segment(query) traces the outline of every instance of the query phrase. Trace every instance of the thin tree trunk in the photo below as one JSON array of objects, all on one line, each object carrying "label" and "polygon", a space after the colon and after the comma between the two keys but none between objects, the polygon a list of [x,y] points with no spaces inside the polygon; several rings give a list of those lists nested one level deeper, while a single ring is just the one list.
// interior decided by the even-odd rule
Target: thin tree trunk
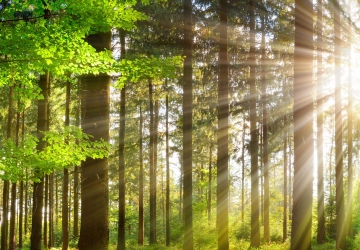
[{"label": "thin tree trunk", "polygon": [[[109,240],[109,200],[108,177],[108,158],[98,159],[87,158],[82,166],[81,185],[81,219],[80,236],[78,244],[79,250],[108,250]],[[83,76],[84,89],[82,94],[84,102],[82,126],[84,132],[93,136],[93,140],[98,140],[102,139],[107,143],[109,139],[109,113],[110,91],[110,84],[111,78],[108,74],[90,75]],[[105,49],[111,50],[111,32],[90,35],[85,39],[99,52]]]},{"label": "thin tree trunk", "polygon": [[[69,211],[69,196],[68,198],[69,190],[69,172],[68,168],[64,168],[63,172],[62,201],[62,250],[67,250],[69,245],[69,215],[68,217]],[[65,126],[69,126],[70,124],[70,100],[71,86],[69,81],[67,81],[66,86],[66,93],[65,114]]]},{"label": "thin tree trunk", "polygon": [[15,181],[11,186],[11,195],[10,214],[10,231],[9,246],[9,250],[15,250],[16,248],[15,225],[16,223],[16,196],[17,186]]},{"label": "thin tree trunk", "polygon": [[[292,221],[292,159],[292,150],[290,138],[288,138],[289,157],[288,164],[288,176],[289,182],[288,189],[288,193],[289,199],[288,197],[289,211],[289,221]],[[289,128],[287,129],[289,130]],[[289,133],[289,131],[287,132]]]},{"label": "thin tree trunk", "polygon": [[318,195],[318,218],[317,243],[321,244],[325,243],[325,228],[324,193],[324,177],[323,154],[323,107],[324,103],[323,96],[323,64],[322,62],[323,44],[322,27],[323,29],[322,6],[322,0],[318,0],[317,5],[317,66],[317,129],[317,146],[318,180],[317,185]]},{"label": "thin tree trunk", "polygon": [[[165,134],[166,138],[166,246],[170,246],[170,195],[170,164],[169,160],[170,156],[169,147],[169,119],[168,121],[169,115],[169,101],[168,90],[165,91],[167,91],[166,98],[166,130]],[[166,82],[166,88],[168,87],[167,84],[167,79]]]},{"label": "thin tree trunk", "polygon": [[192,30],[192,0],[183,0],[184,14],[184,31],[183,52],[185,56],[184,64],[183,87],[183,157],[183,165],[184,197],[183,204],[185,224],[185,232],[183,250],[192,250],[194,246],[193,237],[193,224],[192,201],[192,192],[193,194],[192,185],[192,94],[193,90],[192,85],[192,77],[193,73],[192,62],[192,39],[193,35]]},{"label": "thin tree trunk", "polygon": [[285,242],[287,238],[287,169],[288,165],[287,150],[288,146],[287,145],[288,134],[286,133],[288,132],[287,129],[288,124],[287,123],[287,118],[285,114],[284,116],[284,129],[283,140],[284,168],[284,186],[283,191],[284,189],[283,198],[284,209],[283,214],[283,242]]},{"label": "thin tree trunk", "polygon": [[343,182],[343,150],[342,146],[343,140],[342,129],[343,131],[342,116],[342,107],[341,100],[342,102],[341,79],[341,34],[340,30],[341,28],[340,11],[339,0],[334,0],[334,24],[335,46],[334,52],[335,62],[335,152],[336,174],[335,172],[336,180],[336,214],[337,218],[336,223],[336,249],[345,249],[346,240],[345,219],[344,197]]},{"label": "thin tree trunk", "polygon": [[[36,174],[37,174],[40,181],[33,184],[32,220],[31,239],[30,238],[31,243],[30,250],[41,250],[42,240],[42,226],[43,192],[44,186],[43,175],[40,170],[36,170]],[[41,94],[43,95],[44,99],[38,101],[38,109],[37,132],[37,136],[39,140],[37,146],[37,150],[40,151],[45,148],[46,144],[42,139],[44,136],[42,132],[47,130],[48,106],[47,108],[48,102],[49,74],[49,72],[46,72],[45,75],[40,75],[39,86],[41,90]]]},{"label": "thin tree trunk", "polygon": [[48,243],[47,245],[47,243],[48,237],[47,239],[48,225],[48,195],[49,179],[48,175],[45,175],[44,179],[45,183],[44,198],[44,210],[43,217],[44,215],[43,222],[43,244],[47,250]]},{"label": "thin tree trunk", "polygon": [[23,235],[23,215],[24,197],[24,182],[22,181],[20,181],[19,190],[19,212],[18,229],[18,245],[20,249],[23,247],[23,239],[22,241]]},{"label": "thin tree trunk", "polygon": [[[7,239],[8,235],[8,227],[9,221],[8,223],[9,202],[9,180],[4,180],[3,185],[3,211],[2,215],[1,234],[1,249],[7,249],[8,245]],[[13,115],[13,90],[14,86],[12,84],[9,88],[9,103],[7,121],[7,139],[11,138],[11,131]]]},{"label": "thin tree trunk", "polygon": [[140,106],[139,110],[140,114],[140,124],[139,133],[140,137],[139,142],[139,162],[140,166],[139,175],[139,215],[138,234],[138,244],[140,245],[144,245],[144,205],[143,201],[144,183],[144,179],[143,158],[143,116],[141,107],[141,103]]},{"label": "thin tree trunk", "polygon": [[293,200],[293,209],[291,239],[291,250],[305,249],[311,249],[312,201],[312,192],[314,154],[313,151],[314,147],[313,134],[313,99],[311,94],[313,90],[312,70],[313,56],[313,8],[312,1],[308,0],[295,0],[295,40],[294,63],[294,154],[294,177]]},{"label": "thin tree trunk", "polygon": [[250,22],[250,53],[249,57],[250,73],[249,85],[250,85],[250,139],[251,165],[251,235],[251,239],[250,246],[254,247],[258,247],[260,244],[259,211],[259,177],[258,170],[259,172],[258,163],[258,143],[257,126],[257,122],[256,101],[257,99],[255,75],[255,63],[256,65],[255,56],[255,25],[254,0],[249,0]]},{"label": "thin tree trunk", "polygon": [[352,40],[351,7],[351,0],[348,0],[348,12],[350,16],[348,26],[348,33],[349,39],[348,43],[349,48],[348,57],[348,139],[348,184],[347,201],[348,199],[347,206],[347,236],[351,238],[353,237],[353,226],[352,217],[353,213],[352,209],[353,205],[353,104],[352,81],[351,64],[352,60],[351,56],[352,50]]},{"label": "thin tree trunk", "polygon": [[265,14],[263,14],[261,18],[262,26],[262,37],[261,48],[262,52],[261,59],[261,77],[262,99],[263,119],[262,123],[263,127],[263,153],[264,175],[264,238],[265,242],[270,242],[270,197],[269,192],[270,194],[269,187],[269,162],[268,157],[269,159],[268,144],[268,118],[266,104],[267,104],[266,81],[266,54],[265,35],[266,37],[265,28]]},{"label": "thin tree trunk", "polygon": [[155,198],[156,186],[155,168],[154,157],[154,126],[155,128],[154,119],[154,115],[153,90],[153,86],[151,80],[149,80],[149,90],[150,112],[150,244],[155,244],[156,242],[156,202]]},{"label": "thin tree trunk", "polygon": [[[20,249],[23,247],[23,230],[24,226],[23,222],[24,214],[24,204],[26,207],[26,198],[25,201],[25,205],[24,203],[24,181],[22,180],[20,181],[19,194],[20,192],[19,199],[19,241],[18,245]],[[24,118],[25,120],[24,109],[22,112],[22,131],[21,129],[22,134],[22,138],[24,138],[25,130],[24,132],[25,123]],[[25,190],[26,193],[28,191],[26,190]],[[26,172],[25,175],[27,174]]]},{"label": "thin tree trunk", "polygon": [[[15,250],[17,246],[16,245],[16,196],[17,186],[16,182],[13,182],[11,188],[11,195],[10,216],[10,231],[9,246],[9,250]],[[20,120],[20,113],[18,110],[16,117],[15,139],[15,141],[16,146],[20,145],[19,144],[19,140]],[[19,98],[17,105],[18,109],[20,105],[20,100]],[[21,202],[20,205],[21,207]]]},{"label": "thin tree trunk", "polygon": [[25,199],[24,206],[25,204],[24,213],[24,235],[26,235],[28,230],[28,185],[29,187],[28,182],[27,180],[25,183]]},{"label": "thin tree trunk", "polygon": [[217,215],[218,237],[218,250],[229,250],[229,245],[228,213],[229,209],[228,201],[229,187],[229,169],[228,162],[229,158],[228,147],[229,107],[229,78],[228,73],[229,69],[228,50],[228,39],[227,35],[228,29],[228,0],[219,0],[219,14],[220,20],[219,33],[220,37],[219,42],[219,64],[218,87],[218,128],[217,143],[218,147],[217,158]]},{"label": "thin tree trunk", "polygon": [[154,158],[154,178],[155,182],[154,187],[154,209],[153,209],[155,221],[155,243],[157,243],[157,229],[156,225],[157,205],[157,161],[158,156],[157,152],[158,144],[158,134],[159,114],[159,103],[157,99],[155,102],[154,109],[155,109],[154,118],[154,152],[153,150]]},{"label": "thin tree trunk", "polygon": [[[118,173],[119,181],[118,186],[119,200],[118,223],[118,233],[117,250],[125,249],[125,189],[125,161],[124,157],[125,157],[124,153],[125,139],[125,119],[126,89],[125,85],[121,90],[120,106],[119,143],[119,155],[118,153],[119,167]],[[122,29],[119,30],[120,35],[121,53],[121,59],[125,59],[125,31]]]},{"label": "thin tree trunk", "polygon": [[[74,217],[73,226],[73,235],[74,237],[78,237],[79,235],[79,192],[80,188],[79,181],[79,166],[75,166],[74,169],[74,212],[73,219]],[[80,100],[78,103],[78,107],[76,109],[76,127],[80,127],[80,115],[81,107],[80,109],[81,104]],[[79,92],[78,95],[80,96]]]},{"label": "thin tree trunk", "polygon": [[212,144],[210,144],[209,155],[209,165],[208,169],[209,173],[208,178],[208,196],[207,207],[208,219],[208,223],[212,222],[211,221],[211,208],[212,190]]},{"label": "thin tree trunk", "polygon": [[241,219],[242,223],[244,223],[245,207],[245,137],[246,123],[245,114],[243,117],[243,124],[242,139],[241,143],[242,143],[241,165],[242,166],[241,183]]},{"label": "thin tree trunk", "polygon": [[54,197],[54,173],[52,172],[49,176],[49,213],[48,211],[49,217],[49,229],[48,244],[48,248],[52,248],[54,245],[54,211],[53,207]]}]

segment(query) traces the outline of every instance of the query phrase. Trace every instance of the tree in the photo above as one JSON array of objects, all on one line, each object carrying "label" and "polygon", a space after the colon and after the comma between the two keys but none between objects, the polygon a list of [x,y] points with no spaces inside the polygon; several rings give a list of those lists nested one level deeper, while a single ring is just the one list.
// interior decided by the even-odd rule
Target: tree
[{"label": "tree", "polygon": [[[62,250],[67,250],[69,245],[69,208],[68,210],[69,204],[69,199],[68,194],[69,190],[69,172],[68,168],[64,168],[63,172],[62,203]],[[67,81],[66,84],[66,93],[65,114],[65,121],[64,125],[69,127],[70,123],[70,98],[71,86],[69,81]],[[48,176],[47,179],[48,181]]]},{"label": "tree", "polygon": [[[41,250],[42,228],[42,219],[43,197],[43,188],[44,190],[43,174],[38,171],[37,173],[39,176],[39,182],[35,182],[33,186],[33,207],[32,214],[31,237],[31,243],[30,250]],[[47,111],[48,99],[49,77],[49,73],[48,71],[40,75],[39,86],[41,90],[41,93],[44,99],[38,101],[37,131],[37,136],[39,139],[37,146],[37,150],[40,151],[44,150],[47,143],[41,139],[45,136],[41,131],[46,131],[47,127],[48,109]]]},{"label": "tree", "polygon": [[[78,246],[80,250],[103,249],[108,249],[109,232],[108,209],[109,192],[108,189],[108,158],[98,159],[87,158],[82,166],[81,179],[82,177],[81,188],[81,221],[80,236]],[[103,73],[96,75],[90,74],[83,76],[83,82],[82,103],[84,112],[83,114],[82,127],[84,132],[93,136],[93,140],[103,140],[107,142],[109,138],[109,105],[110,83],[110,75]],[[106,32],[89,35],[86,40],[99,52],[111,48],[111,32]]]},{"label": "tree", "polygon": [[184,30],[183,51],[185,58],[184,63],[183,86],[183,152],[182,152],[184,192],[183,209],[184,211],[185,227],[184,243],[183,250],[192,250],[194,246],[193,239],[193,222],[192,199],[193,194],[192,189],[192,138],[192,78],[193,74],[192,63],[192,42],[193,38],[192,29],[192,0],[183,0],[184,14]]},{"label": "tree", "polygon": [[347,231],[346,235],[349,237],[353,237],[353,225],[352,218],[353,214],[352,210],[353,204],[353,193],[352,195],[353,189],[353,99],[352,78],[351,65],[352,59],[351,55],[352,47],[352,34],[351,11],[351,2],[352,1],[348,0],[348,12],[349,16],[348,25],[348,112],[348,133],[347,137],[348,145],[348,184],[347,201],[348,199],[347,206]]},{"label": "tree", "polygon": [[345,249],[345,239],[346,235],[345,224],[344,189],[343,191],[343,165],[342,132],[343,128],[342,121],[342,110],[341,75],[341,34],[340,30],[341,26],[340,19],[340,11],[339,0],[334,0],[334,26],[335,46],[334,50],[335,64],[335,157],[336,171],[335,175],[336,179],[336,249]]},{"label": "tree", "polygon": [[[250,28],[250,51],[249,58],[250,76],[249,80],[250,90],[250,101],[249,105],[250,109],[250,137],[251,135],[250,143],[251,165],[251,240],[250,245],[253,247],[258,247],[260,244],[259,212],[259,195],[258,154],[258,142],[257,119],[257,108],[256,110],[257,96],[256,90],[255,71],[256,64],[255,57],[255,8],[253,0],[249,0]],[[265,236],[268,237],[267,231]],[[269,226],[265,224],[265,227]]]},{"label": "tree", "polygon": [[312,115],[313,117],[312,83],[313,37],[313,13],[311,1],[295,0],[295,40],[294,63],[294,109],[293,113],[294,125],[294,169],[293,204],[292,226],[291,237],[291,249],[311,249],[312,202],[313,160],[313,122]]},{"label": "tree", "polygon": [[[266,30],[266,25],[265,21],[266,15],[264,12],[261,17],[262,36],[261,45],[261,88],[262,96],[261,94],[262,102],[262,109],[263,115],[262,123],[263,149],[263,155],[264,177],[264,239],[266,242],[270,242],[270,224],[269,211],[270,203],[269,192],[270,194],[269,187],[269,162],[268,157],[269,159],[268,140],[268,118],[267,109],[266,104],[267,106],[266,77],[266,46],[265,42]],[[284,213],[286,210],[284,208]]]},{"label": "tree", "polygon": [[155,131],[154,112],[153,89],[153,85],[151,80],[149,80],[149,93],[150,111],[149,109],[150,115],[150,146],[149,144],[150,150],[149,149],[150,157],[150,210],[150,244],[155,244],[156,242],[156,174],[154,156],[154,150],[156,150],[154,146],[154,135]]},{"label": "tree", "polygon": [[139,172],[139,212],[138,233],[138,244],[143,246],[144,242],[144,204],[143,200],[144,184],[144,179],[143,158],[143,115],[141,105],[140,103],[139,111],[140,115],[139,128],[139,163],[140,167]]},{"label": "tree", "polygon": [[[119,195],[119,203],[118,222],[119,220],[118,229],[118,236],[117,249],[120,250],[125,249],[125,161],[124,157],[125,135],[125,118],[126,112],[125,108],[126,100],[126,88],[125,86],[121,89],[120,104],[120,111],[119,146],[119,179],[118,189]],[[121,54],[121,59],[125,59],[125,30],[120,29],[119,34],[120,32]]]},{"label": "tree", "polygon": [[322,60],[323,50],[323,31],[322,33],[323,25],[323,10],[322,0],[318,0],[317,5],[317,41],[316,45],[317,51],[317,100],[316,104],[317,112],[317,163],[317,170],[318,180],[317,184],[318,198],[318,219],[317,242],[321,244],[325,243],[325,224],[324,201],[324,179],[323,146],[323,119],[324,115],[323,113],[324,109],[323,88],[323,64]]},{"label": "tree", "polygon": [[228,146],[229,106],[229,78],[228,73],[229,69],[228,52],[227,32],[228,32],[228,0],[219,0],[219,16],[220,20],[219,33],[220,36],[219,41],[219,62],[218,85],[218,123],[217,146],[218,147],[217,154],[217,216],[218,238],[218,249],[225,250],[229,249],[229,241],[228,218],[229,209],[228,204],[229,185],[228,176],[229,171],[228,165],[229,155],[228,150],[229,144]]},{"label": "tree", "polygon": [[165,85],[166,89],[166,99],[165,103],[166,107],[166,115],[165,133],[166,147],[166,246],[170,246],[170,235],[171,237],[170,230],[170,164],[169,160],[170,156],[169,147],[169,98],[167,80],[166,81]]}]

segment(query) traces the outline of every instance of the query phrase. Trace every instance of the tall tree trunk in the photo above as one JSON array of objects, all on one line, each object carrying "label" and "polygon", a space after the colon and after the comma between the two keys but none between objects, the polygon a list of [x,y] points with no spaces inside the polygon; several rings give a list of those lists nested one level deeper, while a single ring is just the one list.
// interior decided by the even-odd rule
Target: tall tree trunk
[{"label": "tall tree trunk", "polygon": [[323,65],[322,61],[323,45],[323,39],[322,30],[323,26],[322,7],[322,0],[318,0],[317,5],[317,70],[317,166],[317,173],[318,179],[317,183],[318,199],[318,218],[317,243],[321,244],[325,243],[325,226],[324,193],[324,174],[323,151],[323,107],[324,103],[323,96]]},{"label": "tall tree trunk", "polygon": [[[289,215],[289,221],[292,221],[292,185],[292,159],[292,152],[291,141],[289,137],[288,139],[288,149],[289,153],[288,168],[288,178],[289,182],[288,189],[288,195]],[[287,129],[289,130],[289,128]],[[287,132],[289,133],[289,131]]]},{"label": "tall tree trunk", "polygon": [[183,0],[184,14],[184,27],[183,53],[185,57],[184,64],[183,87],[183,156],[183,167],[184,195],[183,206],[185,223],[184,250],[192,250],[194,246],[193,237],[193,223],[192,200],[192,192],[193,194],[192,185],[192,91],[193,93],[192,82],[193,69],[192,66],[192,40],[193,36],[192,29],[193,24],[192,21],[192,0]]},{"label": "tall tree trunk", "polygon": [[312,72],[313,50],[313,10],[312,1],[308,0],[295,0],[295,41],[294,64],[294,155],[294,176],[293,199],[293,209],[291,239],[291,250],[306,249],[311,249],[312,202],[313,162],[314,164],[313,153],[314,144],[313,139],[313,102],[312,93],[313,89]]},{"label": "tall tree trunk", "polygon": [[[24,206],[27,206],[26,203],[27,202],[25,198],[25,205],[24,203],[24,181],[21,180],[20,182],[19,193],[20,193],[19,198],[19,233],[18,231],[19,236],[19,240],[18,245],[20,249],[23,247],[23,237],[24,219],[23,221],[24,215]],[[25,130],[24,132],[25,123],[24,118],[25,120],[24,109],[22,112],[22,128],[21,132],[22,134],[22,138],[24,138]],[[28,191],[26,190],[25,190],[26,193]]]},{"label": "tall tree trunk", "polygon": [[[170,246],[170,195],[170,164],[169,160],[170,156],[169,147],[169,98],[168,89],[165,90],[167,91],[166,98],[166,130],[165,134],[166,138],[166,246]],[[168,87],[167,84],[167,79],[166,82],[166,88]]]},{"label": "tall tree trunk", "polygon": [[[16,215],[16,196],[17,186],[16,182],[13,182],[11,186],[11,195],[10,216],[10,231],[9,246],[9,250],[14,250],[17,248],[16,243]],[[16,119],[15,138],[15,143],[17,147],[19,144],[19,140],[20,120],[20,112],[18,111],[16,115]],[[19,108],[20,104],[20,99],[19,99],[17,104],[17,108]]]},{"label": "tall tree trunk", "polygon": [[246,123],[246,119],[244,114],[243,116],[243,124],[242,139],[241,141],[242,145],[241,164],[242,168],[241,181],[241,219],[242,223],[244,223],[245,207],[245,137]]},{"label": "tall tree trunk", "polygon": [[[154,157],[154,178],[155,182],[154,187],[154,209],[153,209],[155,221],[155,241],[157,244],[157,237],[156,222],[157,200],[157,161],[158,156],[157,152],[158,144],[158,134],[159,114],[159,101],[157,100],[155,101],[154,110],[154,149],[153,153]],[[155,90],[156,92],[156,87]]]},{"label": "tall tree trunk", "polygon": [[11,185],[11,195],[10,214],[10,231],[9,246],[9,250],[13,250],[17,249],[16,242],[15,232],[16,216],[16,195],[17,187],[16,182],[13,182]]},{"label": "tall tree trunk", "polygon": [[[8,227],[9,221],[8,223],[9,202],[9,180],[4,180],[3,185],[3,211],[2,215],[1,234],[1,249],[7,249],[8,243],[7,239],[8,235]],[[9,88],[9,101],[7,121],[7,139],[11,138],[11,131],[13,115],[13,87],[14,89],[13,83]]]},{"label": "tall tree trunk", "polygon": [[[69,208],[69,196],[68,198],[69,190],[69,172],[68,168],[64,168],[63,172],[62,203],[62,250],[66,250],[68,249],[69,241],[69,217],[68,215],[69,211],[68,206]],[[65,114],[65,126],[69,126],[70,124],[70,100],[71,86],[69,81],[67,81],[66,86],[66,93]]]},{"label": "tall tree trunk", "polygon": [[351,56],[352,46],[352,40],[351,7],[351,0],[348,0],[348,11],[349,15],[348,32],[348,87],[348,139],[347,137],[348,143],[348,177],[347,208],[347,236],[353,238],[353,226],[352,217],[353,213],[352,209],[353,203],[353,133],[353,105],[352,82],[351,64],[352,60]]},{"label": "tall tree trunk", "polygon": [[44,215],[43,222],[43,244],[47,250],[48,243],[47,245],[47,243],[48,237],[47,239],[48,225],[48,201],[49,181],[49,177],[50,176],[46,175],[44,177],[44,186],[45,184],[44,193],[44,210],[43,217]]},{"label": "tall tree trunk", "polygon": [[250,135],[251,137],[250,142],[251,164],[251,240],[250,245],[253,247],[258,247],[260,244],[259,211],[259,177],[258,170],[259,172],[258,163],[258,145],[257,122],[256,102],[257,100],[256,86],[255,75],[255,68],[256,64],[255,57],[255,25],[254,0],[249,0],[250,24],[250,53],[249,57],[250,73],[249,86],[250,84]]},{"label": "tall tree trunk", "polygon": [[20,181],[19,188],[19,210],[18,227],[18,245],[20,249],[23,247],[23,239],[22,241],[23,235],[23,215],[24,197],[24,182],[22,181]]},{"label": "tall tree trunk", "polygon": [[144,179],[143,158],[143,116],[142,112],[141,103],[139,109],[140,114],[140,118],[139,133],[140,137],[139,142],[139,162],[140,166],[139,175],[139,214],[138,233],[138,244],[140,245],[144,245],[144,206],[143,199],[144,183]]},{"label": "tall tree trunk", "polygon": [[217,158],[217,215],[218,237],[218,250],[228,250],[229,248],[228,211],[229,213],[228,200],[229,181],[228,179],[229,171],[228,162],[229,158],[228,147],[229,108],[229,78],[228,73],[229,69],[227,33],[228,29],[228,0],[220,0],[219,3],[220,30],[219,49],[219,64],[218,87],[218,128],[217,143],[218,147]]},{"label": "tall tree trunk", "polygon": [[[81,199],[81,221],[80,238],[78,244],[79,250],[96,250],[100,249],[107,250],[109,239],[109,217],[108,210],[109,206],[108,173],[108,158],[98,159],[87,158],[82,166]],[[102,139],[108,143],[109,137],[109,114],[110,76],[106,74],[90,75],[83,76],[84,89],[82,93],[84,102],[82,104],[84,107],[82,126],[84,132],[93,136],[93,140],[98,140]],[[98,52],[106,49],[111,50],[111,32],[99,33],[87,36],[87,40]]]},{"label": "tall tree trunk", "polygon": [[288,136],[287,125],[288,127],[287,121],[287,117],[288,116],[284,115],[284,130],[283,139],[283,143],[284,167],[284,186],[283,191],[284,189],[283,198],[284,209],[283,214],[283,242],[285,242],[287,238],[287,169],[288,165],[287,148],[288,148],[287,143]]},{"label": "tall tree trunk", "polygon": [[[79,181],[79,166],[75,166],[74,169],[74,212],[73,219],[74,217],[73,224],[73,236],[78,238],[79,234],[79,192],[80,188]],[[80,127],[81,103],[80,99],[79,99],[77,108],[76,109],[76,127]],[[80,88],[78,88],[77,93],[78,91],[78,96],[81,96],[79,92]]]},{"label": "tall tree trunk", "polygon": [[[125,249],[125,161],[124,157],[125,135],[125,118],[126,90],[125,86],[121,89],[120,98],[120,122],[119,127],[120,125],[119,132],[119,156],[118,154],[119,166],[118,174],[119,180],[118,188],[119,198],[118,224],[118,235],[117,250]],[[121,59],[125,59],[125,31],[122,29],[119,30],[120,35],[121,53]]]},{"label": "tall tree trunk", "polygon": [[208,196],[207,207],[208,219],[208,223],[212,222],[211,221],[211,209],[212,191],[212,144],[210,144],[209,155],[209,167],[208,172],[209,170],[208,181]]},{"label": "tall tree trunk", "polygon": [[[43,192],[44,186],[43,175],[38,169],[36,172],[40,181],[33,184],[32,220],[31,231],[31,243],[30,250],[41,250],[42,240],[42,226]],[[42,132],[47,130],[48,108],[48,99],[49,77],[49,72],[44,73],[46,74],[40,76],[39,86],[41,90],[41,94],[43,95],[44,99],[38,101],[38,107],[37,130],[37,136],[39,140],[37,146],[37,150],[41,151],[45,148],[46,144],[42,139],[44,136]]]},{"label": "tall tree trunk", "polygon": [[268,157],[269,159],[268,144],[268,118],[266,104],[267,106],[266,79],[266,49],[265,38],[266,34],[265,29],[266,24],[265,23],[265,13],[261,16],[262,28],[262,34],[261,49],[262,53],[261,58],[261,71],[262,105],[263,117],[262,124],[263,132],[262,130],[263,138],[263,153],[264,175],[264,238],[265,242],[270,242],[270,212],[269,179],[269,162]]},{"label": "tall tree trunk", "polygon": [[343,128],[342,119],[342,107],[341,100],[342,102],[341,79],[341,34],[340,30],[341,28],[340,11],[339,0],[334,0],[334,24],[335,46],[334,52],[335,60],[335,152],[336,174],[335,172],[336,180],[336,214],[337,218],[336,223],[336,249],[345,249],[345,239],[346,235],[345,226],[345,214],[344,201],[343,178],[343,150],[342,146],[343,140],[342,132]]},{"label": "tall tree trunk", "polygon": [[54,247],[54,208],[53,210],[54,204],[53,206],[54,198],[54,173],[52,172],[49,176],[49,213],[48,211],[49,217],[49,229],[48,244],[48,248],[50,248]]},{"label": "tall tree trunk", "polygon": [[155,125],[154,120],[154,113],[153,92],[153,86],[151,80],[149,80],[149,90],[150,112],[150,244],[155,244],[156,242],[156,200],[155,196],[156,190],[156,178],[155,171],[154,152],[155,148],[154,147],[154,129]]},{"label": "tall tree trunk", "polygon": [[25,204],[24,213],[24,235],[26,235],[28,230],[28,212],[29,208],[28,203],[28,187],[29,185],[27,180],[25,183],[25,201],[24,206]]}]

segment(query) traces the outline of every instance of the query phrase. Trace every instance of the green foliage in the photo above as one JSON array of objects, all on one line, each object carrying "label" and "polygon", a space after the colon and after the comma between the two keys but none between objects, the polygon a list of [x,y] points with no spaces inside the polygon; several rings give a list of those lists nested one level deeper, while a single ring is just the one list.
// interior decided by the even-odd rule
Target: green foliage
[{"label": "green foliage", "polygon": [[0,145],[0,179],[9,180],[13,182],[20,180],[30,180],[39,181],[38,171],[34,170],[40,170],[40,174],[48,174],[57,169],[67,168],[76,165],[78,165],[88,157],[96,159],[107,157],[109,149],[109,144],[103,140],[97,141],[93,141],[91,136],[85,133],[79,128],[73,126],[69,126],[60,131],[50,131],[43,133],[42,141],[48,145],[44,150],[39,152],[35,147],[39,142],[38,138],[32,135],[27,135],[17,147],[11,139],[2,141]]}]

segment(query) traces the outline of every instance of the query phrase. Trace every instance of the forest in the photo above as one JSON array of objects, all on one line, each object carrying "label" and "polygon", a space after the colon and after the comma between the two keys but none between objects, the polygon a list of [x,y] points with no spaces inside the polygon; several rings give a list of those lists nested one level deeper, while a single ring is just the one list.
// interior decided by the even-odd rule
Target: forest
[{"label": "forest", "polygon": [[103,250],[144,249],[270,249],[320,249],[360,249],[360,101],[359,97],[360,65],[360,2],[352,0],[63,0],[0,0],[0,250],[28,249],[32,250],[55,249]]}]

